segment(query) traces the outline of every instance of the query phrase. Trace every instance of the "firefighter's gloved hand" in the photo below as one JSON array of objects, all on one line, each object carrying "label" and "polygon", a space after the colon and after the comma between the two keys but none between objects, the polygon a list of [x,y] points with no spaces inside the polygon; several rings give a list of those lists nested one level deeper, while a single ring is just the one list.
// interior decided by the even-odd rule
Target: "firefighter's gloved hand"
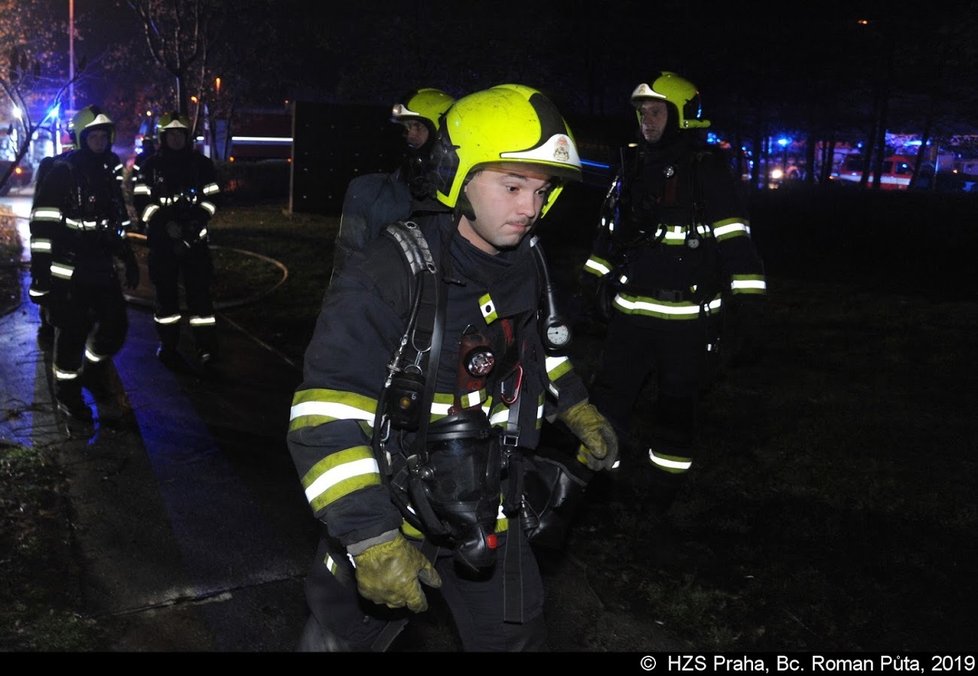
[{"label": "firefighter's gloved hand", "polygon": [[617,436],[611,423],[591,404],[585,399],[564,411],[557,416],[581,442],[578,452],[577,460],[593,471],[608,470],[614,467],[618,458],[618,443]]},{"label": "firefighter's gloved hand", "polygon": [[347,549],[353,556],[359,593],[369,600],[393,608],[405,607],[414,612],[422,612],[429,607],[419,581],[431,587],[441,587],[441,578],[426,557],[397,531],[392,531],[395,537],[367,547],[356,553],[359,549],[356,544]]}]

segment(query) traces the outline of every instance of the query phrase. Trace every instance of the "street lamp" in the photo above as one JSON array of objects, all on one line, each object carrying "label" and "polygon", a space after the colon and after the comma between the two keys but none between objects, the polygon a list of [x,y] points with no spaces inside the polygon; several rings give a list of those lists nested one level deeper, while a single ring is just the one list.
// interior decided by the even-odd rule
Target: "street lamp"
[{"label": "street lamp", "polygon": [[68,97],[68,109],[67,114],[71,116],[74,112],[74,63],[74,0],[69,0],[69,20],[68,24],[69,52],[69,74]]}]

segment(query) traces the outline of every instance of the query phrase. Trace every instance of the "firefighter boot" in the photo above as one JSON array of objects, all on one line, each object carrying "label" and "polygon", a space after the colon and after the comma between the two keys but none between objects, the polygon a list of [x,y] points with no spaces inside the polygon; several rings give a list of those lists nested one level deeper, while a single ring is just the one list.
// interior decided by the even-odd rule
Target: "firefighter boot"
[{"label": "firefighter boot", "polygon": [[90,424],[93,419],[91,408],[84,402],[81,391],[81,383],[76,379],[57,381],[55,385],[55,397],[58,410],[68,418],[76,422]]},{"label": "firefighter boot", "polygon": [[110,360],[86,364],[83,375],[83,383],[93,396],[100,422],[111,423],[119,421],[124,415],[123,395]]}]

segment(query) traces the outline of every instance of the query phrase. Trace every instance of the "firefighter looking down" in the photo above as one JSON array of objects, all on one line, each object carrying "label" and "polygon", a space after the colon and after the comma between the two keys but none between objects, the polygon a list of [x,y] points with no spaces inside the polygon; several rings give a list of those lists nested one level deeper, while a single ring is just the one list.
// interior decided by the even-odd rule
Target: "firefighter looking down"
[{"label": "firefighter looking down", "polygon": [[310,506],[322,525],[322,540],[305,587],[311,614],[302,641],[303,648],[371,650],[389,622],[427,609],[425,588],[438,589],[450,609],[465,650],[485,651],[545,649],[546,641],[541,577],[522,518],[521,463],[537,446],[544,416],[556,416],[581,440],[581,460],[597,471],[613,465],[618,445],[610,425],[587,400],[587,392],[565,356],[547,344],[540,328],[542,285],[533,227],[557,199],[566,181],[581,180],[580,161],[572,134],[552,102],[538,91],[521,85],[501,85],[460,98],[445,114],[430,158],[435,196],[443,209],[390,227],[351,258],[331,284],[305,357],[303,382],[294,395],[288,443]]}]

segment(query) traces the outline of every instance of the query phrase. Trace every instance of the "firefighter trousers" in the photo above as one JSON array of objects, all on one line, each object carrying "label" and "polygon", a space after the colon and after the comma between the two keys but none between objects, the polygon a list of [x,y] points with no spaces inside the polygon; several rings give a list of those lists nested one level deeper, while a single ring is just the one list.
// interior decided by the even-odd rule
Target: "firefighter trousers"
[{"label": "firefighter trousers", "polygon": [[[699,393],[713,379],[720,316],[715,315],[689,320],[669,320],[631,316],[616,312],[611,317],[599,367],[590,391],[592,403],[611,421],[626,442],[624,450],[646,454],[652,451],[661,456],[678,459],[676,465],[655,463],[651,456],[644,459],[669,474],[683,474],[692,460]],[[644,387],[650,387],[654,398],[650,426],[632,433],[632,413]],[[637,438],[641,441],[630,443],[626,440]]]},{"label": "firefighter trousers", "polygon": [[172,239],[150,248],[148,261],[149,275],[155,289],[155,324],[160,341],[164,348],[175,350],[179,339],[181,311],[180,306],[180,283],[182,279],[191,330],[198,351],[214,354],[216,350],[216,323],[210,289],[213,273],[213,265],[210,252],[205,242],[198,242],[188,247],[181,241],[174,244]]}]

